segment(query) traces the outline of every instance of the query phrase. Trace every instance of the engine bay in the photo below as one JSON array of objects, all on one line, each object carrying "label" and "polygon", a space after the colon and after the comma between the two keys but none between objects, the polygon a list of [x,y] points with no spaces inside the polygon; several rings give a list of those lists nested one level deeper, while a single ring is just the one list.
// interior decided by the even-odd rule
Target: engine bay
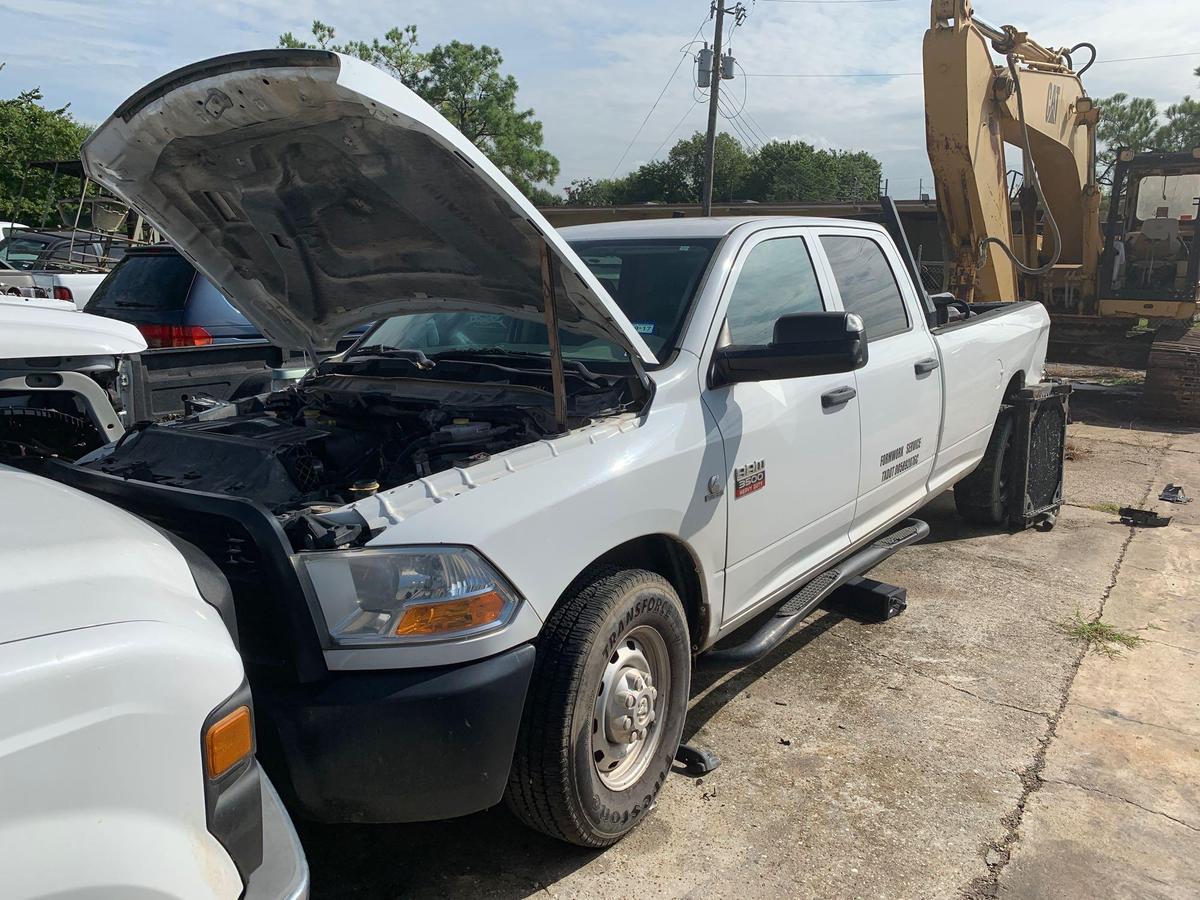
[{"label": "engine bay", "polygon": [[[480,379],[479,365],[470,366],[478,380],[448,380],[449,368],[439,373],[443,378],[390,377],[368,370],[327,367],[288,389],[235,402],[193,401],[185,418],[170,422],[134,424],[120,440],[80,459],[78,465],[121,478],[256,501],[274,515],[297,548],[313,546],[313,521],[334,528],[337,520],[324,518],[339,508],[370,495],[454,467],[468,467],[498,453],[557,433],[545,390],[520,379]],[[590,375],[572,379],[570,428],[637,405],[627,379]]]}]

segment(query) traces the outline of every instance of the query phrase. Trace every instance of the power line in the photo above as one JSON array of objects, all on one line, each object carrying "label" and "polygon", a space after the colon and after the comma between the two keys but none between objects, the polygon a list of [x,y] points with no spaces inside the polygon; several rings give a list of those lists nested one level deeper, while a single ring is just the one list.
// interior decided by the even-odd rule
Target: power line
[{"label": "power line", "polygon": [[756,153],[759,149],[758,142],[748,135],[748,129],[738,120],[737,116],[730,115],[728,109],[720,97],[718,97],[718,105],[723,112],[723,117],[730,125],[731,129],[735,132],[742,143],[750,150]]},{"label": "power line", "polygon": [[697,28],[693,37],[681,52],[680,58],[660,93],[652,105],[612,170],[610,178],[614,176],[644,128],[653,113],[659,104],[683,63],[688,57],[688,50],[695,41],[709,19],[707,15]]},{"label": "power line", "polygon": [[693,100],[692,104],[688,108],[672,128],[650,157],[651,162],[657,158],[660,151],[674,135],[687,117],[702,101]]},{"label": "power line", "polygon": [[[745,77],[813,78],[877,78],[910,77],[921,76],[924,72],[855,73],[751,73],[743,71]],[[1101,65],[1128,62],[1188,57],[1200,55],[1200,50],[1184,52],[1097,60],[1095,65]],[[800,0],[773,0],[773,2],[800,2]]]},{"label": "power line", "polygon": [[747,124],[740,119],[740,112],[731,112],[732,105],[719,96],[718,103],[724,117],[745,145],[755,153],[760,149],[759,142],[752,134]]},{"label": "power line", "polygon": [[751,114],[748,109],[744,109],[742,115],[743,119],[747,122],[761,140],[763,144],[769,143],[771,139],[766,132],[758,122]]},{"label": "power line", "polygon": [[898,0],[762,0],[762,2],[796,3],[803,4],[842,5],[898,2]]}]

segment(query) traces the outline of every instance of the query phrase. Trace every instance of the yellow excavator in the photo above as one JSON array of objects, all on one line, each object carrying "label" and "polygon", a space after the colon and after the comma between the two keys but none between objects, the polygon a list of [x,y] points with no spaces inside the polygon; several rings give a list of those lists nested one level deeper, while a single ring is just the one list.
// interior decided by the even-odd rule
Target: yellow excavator
[{"label": "yellow excavator", "polygon": [[[1106,199],[1096,175],[1096,129],[1101,113],[1080,80],[1095,59],[1096,49],[1088,43],[1057,49],[1044,47],[1013,26],[993,27],[975,16],[970,0],[933,0],[923,50],[928,154],[935,178],[937,202],[947,244],[945,290],[972,304],[1034,299],[1046,304],[1052,317],[1050,359],[1147,369],[1145,400],[1159,411],[1200,425],[1200,329],[1194,326],[1200,290],[1200,148],[1183,153],[1140,153],[1119,149]],[[1020,150],[1023,177],[1014,211],[1004,145]],[[1078,70],[1074,59],[1086,52],[1091,58]],[[1108,212],[1102,224],[1101,210],[1105,198]]]}]

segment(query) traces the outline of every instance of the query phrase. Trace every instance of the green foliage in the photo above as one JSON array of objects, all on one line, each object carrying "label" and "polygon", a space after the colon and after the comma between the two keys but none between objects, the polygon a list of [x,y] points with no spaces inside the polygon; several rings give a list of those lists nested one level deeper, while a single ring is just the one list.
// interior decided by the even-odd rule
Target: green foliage
[{"label": "green foliage", "polygon": [[[714,201],[806,202],[877,199],[881,173],[880,163],[868,153],[818,150],[803,141],[771,141],[752,153],[727,132],[718,134],[714,154]],[[655,202],[678,204],[699,202],[702,188],[704,136],[698,132],[675,143],[664,160],[651,161],[618,179],[584,179],[573,182],[566,190],[568,205],[593,206]]]},{"label": "green foliage", "polygon": [[289,31],[280,36],[279,47],[298,49],[324,49],[357,57],[387,71],[411,88],[416,88],[425,57],[417,51],[417,30],[415,25],[394,27],[385,33],[383,39],[375,38],[370,43],[363,41],[349,41],[339,44],[335,42],[336,32],[333,27],[319,20],[314,20],[311,27],[313,41],[307,42],[298,38]]},{"label": "green foliage", "polygon": [[1087,644],[1087,650],[1095,650],[1111,658],[1119,657],[1123,649],[1135,649],[1145,640],[1138,635],[1123,631],[1114,626],[1097,619],[1085,620],[1080,611],[1076,610],[1073,620],[1061,623],[1060,627],[1067,635]]},{"label": "green foliage", "polygon": [[516,104],[518,85],[514,76],[501,74],[502,55],[496,48],[452,41],[423,53],[419,51],[416,25],[390,29],[382,39],[336,43],[336,30],[331,26],[318,20],[312,23],[312,41],[305,41],[288,32],[280,36],[279,47],[327,49],[359,57],[391,73],[437,109],[500,168],[526,195],[531,195],[537,183],[552,182],[559,172],[559,161],[543,147],[543,130],[532,109],[519,110]]},{"label": "green foliage", "polygon": [[1200,147],[1200,101],[1185,95],[1181,102],[1168,106],[1165,112],[1166,122],[1158,131],[1158,140],[1162,149],[1183,151]]},{"label": "green foliage", "polygon": [[[1130,97],[1122,92],[1097,102],[1102,112],[1096,135],[1102,148],[1098,154],[1098,168],[1103,173],[1114,161],[1117,149],[1126,147],[1136,151],[1183,151],[1200,147],[1200,101],[1186,96],[1179,102],[1168,106],[1161,117],[1155,101],[1149,98]],[[1194,70],[1195,77],[1200,78],[1200,66]]]},{"label": "green foliage", "polygon": [[[14,99],[0,100],[0,211],[3,217],[38,226],[47,210],[47,198],[79,190],[76,181],[60,177],[56,185],[50,172],[26,168],[30,161],[78,159],[81,144],[90,132],[90,128],[74,119],[66,106],[56,109],[48,109],[39,102],[44,98],[38,88],[19,93]],[[23,196],[18,205],[24,177],[25,181]]]},{"label": "green foliage", "polygon": [[1113,163],[1118,148],[1129,148],[1137,152],[1155,148],[1159,114],[1156,102],[1151,98],[1131,97],[1124,93],[1119,93],[1097,101],[1100,111],[1100,119],[1097,128],[1097,140],[1102,146],[1097,158],[1101,173]]}]

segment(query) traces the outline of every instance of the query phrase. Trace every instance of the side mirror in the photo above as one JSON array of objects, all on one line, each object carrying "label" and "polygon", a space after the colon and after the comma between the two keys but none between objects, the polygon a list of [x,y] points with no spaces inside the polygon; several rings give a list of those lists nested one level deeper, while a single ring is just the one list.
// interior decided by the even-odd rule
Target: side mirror
[{"label": "side mirror", "polygon": [[969,305],[962,301],[957,299],[953,293],[947,292],[943,292],[930,295],[930,300],[934,306],[934,314],[929,324],[931,328],[959,321],[969,317],[971,313]]},{"label": "side mirror", "polygon": [[866,365],[868,357],[865,327],[861,317],[853,313],[833,312],[819,312],[784,316],[776,321],[772,342],[764,346],[732,345],[720,348],[715,352],[710,383],[714,387],[730,383],[789,379],[809,376],[851,372]]}]

